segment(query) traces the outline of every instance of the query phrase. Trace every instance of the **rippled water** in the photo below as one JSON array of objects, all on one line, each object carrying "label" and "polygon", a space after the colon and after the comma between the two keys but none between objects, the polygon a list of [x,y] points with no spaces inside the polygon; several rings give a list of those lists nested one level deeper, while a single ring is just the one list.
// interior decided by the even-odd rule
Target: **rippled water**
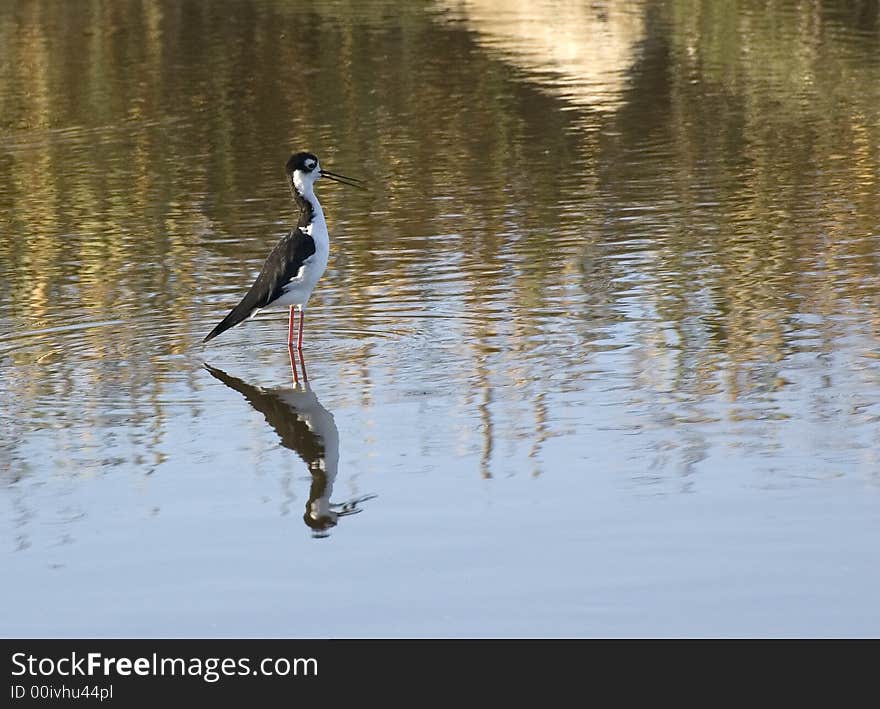
[{"label": "rippled water", "polygon": [[[878,635],[876,540],[880,525],[880,22],[872,2],[575,2],[472,0],[425,2],[21,2],[0,5],[0,532],[3,539],[0,632],[7,635],[435,636],[532,635]],[[314,150],[328,168],[368,180],[366,193],[325,182],[317,187],[331,228],[331,261],[306,313],[306,383],[292,383],[284,311],[269,312],[205,346],[200,341],[247,289],[270,248],[296,219],[282,172],[288,154]]]}]

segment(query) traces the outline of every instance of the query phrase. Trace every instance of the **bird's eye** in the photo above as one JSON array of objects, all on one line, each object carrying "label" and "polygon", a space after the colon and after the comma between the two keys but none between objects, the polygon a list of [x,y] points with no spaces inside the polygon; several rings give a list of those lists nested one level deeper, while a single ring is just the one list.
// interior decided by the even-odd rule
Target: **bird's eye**
[{"label": "bird's eye", "polygon": [[305,166],[308,170],[312,170],[316,166],[316,162],[310,159],[305,161]]}]

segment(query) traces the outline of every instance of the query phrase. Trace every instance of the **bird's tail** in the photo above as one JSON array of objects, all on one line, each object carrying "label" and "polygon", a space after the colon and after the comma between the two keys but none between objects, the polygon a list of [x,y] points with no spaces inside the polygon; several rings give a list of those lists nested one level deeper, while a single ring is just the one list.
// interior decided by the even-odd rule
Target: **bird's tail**
[{"label": "bird's tail", "polygon": [[241,323],[253,314],[255,309],[244,303],[241,303],[225,316],[223,320],[219,322],[203,340],[204,344],[229,329]]}]

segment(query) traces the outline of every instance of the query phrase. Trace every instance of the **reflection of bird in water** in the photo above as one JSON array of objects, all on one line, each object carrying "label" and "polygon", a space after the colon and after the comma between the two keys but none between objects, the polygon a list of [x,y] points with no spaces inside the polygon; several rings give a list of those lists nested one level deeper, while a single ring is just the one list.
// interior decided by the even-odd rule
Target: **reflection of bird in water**
[{"label": "reflection of bird in water", "polygon": [[354,498],[343,503],[334,503],[330,500],[339,462],[339,434],[333,415],[321,404],[306,380],[289,388],[266,389],[249,384],[205,363],[206,370],[226,385],[242,394],[252,407],[261,413],[280,438],[283,446],[296,452],[307,465],[312,479],[310,492],[304,515],[304,521],[313,531],[314,536],[327,537],[329,528],[336,526],[338,518],[360,512],[359,504],[376,496],[372,495]]}]

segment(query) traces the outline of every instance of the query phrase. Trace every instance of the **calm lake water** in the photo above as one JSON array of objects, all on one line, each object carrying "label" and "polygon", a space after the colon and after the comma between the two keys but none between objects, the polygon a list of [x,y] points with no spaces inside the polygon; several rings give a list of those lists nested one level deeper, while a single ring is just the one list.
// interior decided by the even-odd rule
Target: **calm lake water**
[{"label": "calm lake water", "polygon": [[[440,0],[424,1],[223,2],[14,0],[0,4],[0,631],[5,636],[879,636],[880,628],[880,23],[876,2]],[[291,151],[317,152],[326,167],[369,181],[364,193],[324,181],[317,186],[331,230],[331,262],[307,310],[304,355],[310,385],[292,385],[284,311],[268,312],[204,346],[200,340],[248,288],[271,246],[296,220],[282,168]]]}]

